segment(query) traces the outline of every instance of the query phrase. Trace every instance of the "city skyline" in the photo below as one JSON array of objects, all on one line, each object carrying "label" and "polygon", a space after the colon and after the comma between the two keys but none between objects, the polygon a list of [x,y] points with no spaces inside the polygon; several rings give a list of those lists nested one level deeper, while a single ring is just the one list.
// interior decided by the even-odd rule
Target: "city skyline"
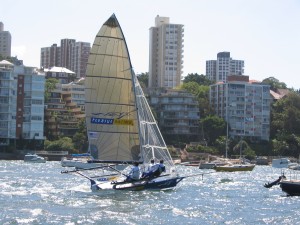
[{"label": "city skyline", "polygon": [[90,0],[82,4],[81,0],[65,1],[42,1],[34,0],[22,1],[8,1],[1,3],[0,18],[4,25],[4,30],[9,31],[12,37],[12,56],[16,56],[24,61],[24,65],[39,67],[41,48],[49,46],[65,38],[75,39],[79,41],[93,43],[95,36],[101,25],[114,12],[122,27],[128,46],[133,67],[136,73],[149,72],[149,29],[154,26],[154,20],[157,15],[170,18],[170,23],[184,25],[184,59],[183,75],[185,76],[189,73],[205,74],[205,66],[206,60],[215,60],[219,52],[228,51],[236,59],[242,59],[245,63],[245,75],[260,81],[269,77],[274,77],[292,87],[296,89],[300,89],[300,79],[296,79],[300,74],[300,70],[298,66],[300,47],[300,32],[298,28],[300,23],[300,2],[296,0],[265,0],[241,1],[237,0],[219,1],[215,0],[209,1],[201,0],[196,2],[189,0],[183,5],[180,1],[140,1],[136,0],[122,1],[114,1],[114,4],[103,1]]}]

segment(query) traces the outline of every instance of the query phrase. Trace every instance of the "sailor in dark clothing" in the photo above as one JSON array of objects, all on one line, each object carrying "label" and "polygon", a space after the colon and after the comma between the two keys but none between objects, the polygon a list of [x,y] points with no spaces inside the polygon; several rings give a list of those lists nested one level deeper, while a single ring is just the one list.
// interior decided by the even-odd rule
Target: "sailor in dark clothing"
[{"label": "sailor in dark clothing", "polygon": [[162,160],[161,159],[159,165],[158,163],[158,167],[153,173],[154,177],[157,177],[161,175],[161,173],[166,171],[165,165],[163,163],[165,162]]},{"label": "sailor in dark clothing", "polygon": [[165,166],[163,163],[164,161],[162,160],[161,159],[159,164],[153,164],[154,162],[154,160],[151,160],[151,164],[152,164],[148,171],[148,172],[143,173],[143,174],[142,178],[146,178],[151,179],[155,177],[159,177],[161,174],[161,173],[166,171]]},{"label": "sailor in dark clothing", "polygon": [[276,180],[274,182],[268,183],[265,184],[264,187],[269,188],[270,188],[275,185],[278,185],[282,179],[286,179],[285,175],[284,174],[281,176]]}]

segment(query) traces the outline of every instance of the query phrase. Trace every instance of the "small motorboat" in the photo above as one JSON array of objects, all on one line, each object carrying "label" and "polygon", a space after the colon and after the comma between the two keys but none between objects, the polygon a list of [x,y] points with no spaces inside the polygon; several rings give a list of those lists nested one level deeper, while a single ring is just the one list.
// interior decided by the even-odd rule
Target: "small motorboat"
[{"label": "small motorboat", "polygon": [[89,168],[97,166],[97,165],[88,162],[91,160],[93,160],[93,157],[88,153],[83,153],[81,154],[75,154],[69,155],[65,157],[62,157],[61,162],[61,166],[64,167],[68,167],[85,168]]},{"label": "small motorboat", "polygon": [[45,163],[46,161],[47,160],[43,157],[36,154],[28,153],[24,156],[24,162],[39,163]]},{"label": "small motorboat", "polygon": [[291,161],[287,158],[279,158],[277,159],[273,159],[272,162],[272,167],[277,168],[288,168],[288,167],[296,164],[291,163]]}]

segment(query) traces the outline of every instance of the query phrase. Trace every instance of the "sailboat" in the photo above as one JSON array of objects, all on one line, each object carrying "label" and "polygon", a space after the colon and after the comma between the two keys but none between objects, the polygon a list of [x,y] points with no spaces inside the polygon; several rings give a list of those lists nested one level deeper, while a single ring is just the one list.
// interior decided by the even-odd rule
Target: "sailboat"
[{"label": "sailboat", "polygon": [[[119,171],[110,166],[107,166],[114,174],[96,178],[83,174],[86,170],[75,170],[74,172],[85,177],[90,180],[92,191],[107,190],[107,189],[120,190],[168,189],[175,187],[184,177],[180,177],[177,172],[175,166],[141,87],[133,70],[126,42],[120,25],[114,13],[102,26],[96,36],[89,56],[86,74],[85,87],[85,94],[86,100],[85,105],[87,130],[88,134],[89,146],[91,153],[98,156],[98,163],[126,164],[130,165],[138,161],[142,170],[150,164],[151,158],[156,161],[163,160],[167,171],[161,176],[151,179],[142,179],[132,182],[123,181],[126,176],[124,171]],[[107,169],[106,166],[99,166],[99,169]]]},{"label": "sailboat", "polygon": [[[247,162],[242,158],[242,139],[239,143],[240,154],[240,158],[235,160],[233,159],[229,160],[226,165],[218,165],[213,168],[218,172],[229,172],[246,171],[251,171],[254,169],[255,165]],[[226,154],[227,156],[227,153]]]}]

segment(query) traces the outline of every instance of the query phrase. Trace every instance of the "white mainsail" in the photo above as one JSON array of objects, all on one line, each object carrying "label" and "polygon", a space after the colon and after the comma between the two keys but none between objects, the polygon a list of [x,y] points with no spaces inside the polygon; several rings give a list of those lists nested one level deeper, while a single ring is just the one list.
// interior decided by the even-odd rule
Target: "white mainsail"
[{"label": "white mainsail", "polygon": [[119,162],[132,161],[142,161],[147,164],[152,158],[159,160],[163,159],[168,169],[174,168],[174,166],[168,150],[164,141],[139,83],[133,71],[131,64],[127,46],[122,30],[114,14],[103,24],[97,35],[93,44],[88,61],[85,84],[86,108],[86,120],[90,149],[91,153],[97,152],[98,160]]},{"label": "white mainsail", "polygon": [[94,138],[89,136],[90,152],[97,152],[98,159],[114,161],[126,161],[139,160],[139,145],[137,113],[132,80],[132,69],[126,44],[122,31],[117,20],[113,14],[104,24],[101,28],[96,37],[89,56],[86,74],[85,89],[86,102],[85,104],[87,128],[88,134],[93,134]]}]

